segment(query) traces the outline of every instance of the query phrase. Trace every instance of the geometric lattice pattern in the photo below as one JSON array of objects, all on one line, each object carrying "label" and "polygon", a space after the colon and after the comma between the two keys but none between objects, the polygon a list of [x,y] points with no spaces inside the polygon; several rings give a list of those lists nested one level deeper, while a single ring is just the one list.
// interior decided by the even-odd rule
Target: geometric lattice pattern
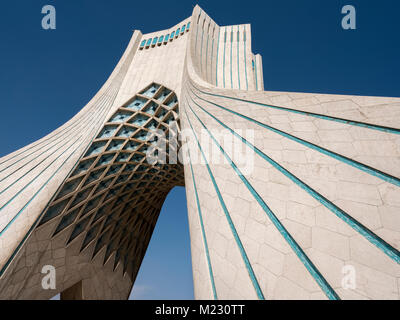
[{"label": "geometric lattice pattern", "polygon": [[[127,272],[134,280],[145,252],[164,200],[171,188],[184,185],[183,166],[180,164],[148,163],[146,156],[151,150],[153,155],[170,150],[173,146],[168,141],[180,131],[172,129],[173,124],[179,129],[178,102],[176,96],[172,91],[157,84],[151,84],[115,112],[106,123],[66,181],[60,188],[41,221],[39,227],[54,219],[58,218],[59,222],[53,233],[53,237],[62,232],[68,233],[66,247],[76,239],[80,234],[85,233],[79,250],[84,251],[90,244],[95,243],[91,252],[92,259],[105,247],[104,265],[113,256],[115,269],[119,263],[123,263],[123,273]],[[163,150],[158,139],[162,139],[167,148]]]}]

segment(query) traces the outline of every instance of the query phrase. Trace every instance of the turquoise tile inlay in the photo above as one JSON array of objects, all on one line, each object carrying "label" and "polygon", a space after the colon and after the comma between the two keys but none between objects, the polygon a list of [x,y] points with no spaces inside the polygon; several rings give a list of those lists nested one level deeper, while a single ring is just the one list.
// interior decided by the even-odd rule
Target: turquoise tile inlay
[{"label": "turquoise tile inlay", "polygon": [[119,150],[121,149],[123,144],[124,144],[125,140],[123,140],[115,139],[111,141],[107,149],[107,151],[114,151]]},{"label": "turquoise tile inlay", "polygon": [[41,225],[57,216],[61,214],[64,209],[67,205],[70,199],[71,198],[64,200],[54,205],[48,209],[45,215],[41,221],[39,225]]},{"label": "turquoise tile inlay", "polygon": [[[26,184],[15,194],[7,201],[4,204],[0,205],[0,211],[4,209],[6,207],[15,199],[28,187],[35,181],[39,178],[40,175],[48,169],[52,167],[50,166],[57,161],[59,159],[60,159],[63,154],[73,147],[74,144],[78,141],[79,137],[66,149],[66,150],[62,152],[49,164],[29,182]],[[7,185],[7,187],[0,191],[1,195],[25,177],[22,174],[20,177],[13,182]],[[37,167],[43,162],[41,161],[34,166],[25,173],[26,174],[30,172]]]},{"label": "turquoise tile inlay", "polygon": [[105,175],[106,177],[112,175],[117,174],[121,169],[123,165],[121,164],[117,164],[110,166],[110,167],[106,175]]},{"label": "turquoise tile inlay", "polygon": [[147,101],[141,98],[137,97],[136,96],[135,100],[128,105],[127,104],[126,108],[131,109],[135,111],[137,111],[141,109],[142,107],[146,102]]},{"label": "turquoise tile inlay", "polygon": [[210,57],[211,61],[210,62],[210,77],[211,77],[210,81],[212,82],[212,77],[213,77],[212,73],[213,67],[212,69],[213,64],[214,60],[213,62],[214,50],[214,35],[212,35],[211,53]]},{"label": "turquoise tile inlay", "polygon": [[73,180],[66,183],[57,196],[56,200],[57,199],[61,198],[70,193],[76,190],[80,183],[82,182],[83,178],[84,177],[80,177],[78,178]]},{"label": "turquoise tile inlay", "polygon": [[[260,205],[271,221],[287,242],[310,273],[329,299],[338,300],[340,298],[308,257],[276,216],[249,182],[240,170],[235,164],[205,125],[188,103],[190,109],[196,118],[207,132],[215,144],[224,156],[233,169],[248,189],[258,203]],[[231,129],[227,126],[223,125],[227,130]],[[196,105],[201,106],[192,100]]]},{"label": "turquoise tile inlay", "polygon": [[88,201],[86,205],[86,206],[82,212],[81,216],[79,217],[81,218],[86,215],[92,210],[97,207],[97,206],[102,198],[103,195],[99,195],[94,198]]},{"label": "turquoise tile inlay", "polygon": [[76,225],[73,231],[72,232],[70,237],[67,243],[69,244],[72,240],[73,240],[85,230],[85,228],[89,222],[90,218],[91,217],[87,217],[83,219],[83,220],[76,224]]},{"label": "turquoise tile inlay", "polygon": [[260,150],[251,144],[247,142],[247,140],[237,134],[231,129],[221,122],[207,111],[192,100],[197,105],[208,114],[227,129],[231,131],[235,136],[240,137],[244,143],[253,148],[255,152],[290,179],[333,213],[338,217],[363,236],[370,242],[395,261],[400,264],[400,252],[373,232],[352,217],[329,200],[310,187],[283,167],[278,163],[269,157]]},{"label": "turquoise tile inlay", "polygon": [[158,124],[158,122],[154,119],[150,121],[145,127],[151,130],[155,130]]},{"label": "turquoise tile inlay", "polygon": [[133,141],[129,141],[125,147],[124,146],[124,150],[132,151],[136,150],[139,146],[139,144]]},{"label": "turquoise tile inlay", "polygon": [[100,182],[94,194],[96,194],[107,189],[111,184],[113,180],[113,178],[108,178],[110,179],[100,181]]},{"label": "turquoise tile inlay", "polygon": [[134,154],[130,161],[133,162],[139,162],[143,160],[144,158],[144,156],[140,154]]},{"label": "turquoise tile inlay", "polygon": [[144,112],[151,115],[155,115],[154,114],[156,111],[158,107],[158,105],[153,101],[151,102],[145,107],[147,108],[144,108],[142,112]]},{"label": "turquoise tile inlay", "polygon": [[132,115],[133,113],[119,111],[115,113],[113,117],[112,116],[109,122],[115,122],[119,123],[124,122],[129,119]]},{"label": "turquoise tile inlay", "polygon": [[[106,215],[108,210],[107,205],[105,206],[104,206],[99,209],[98,210],[93,220],[93,222],[95,222]],[[104,237],[102,235],[99,239],[100,242],[100,238]]]},{"label": "turquoise tile inlay", "polygon": [[90,173],[87,179],[84,184],[84,187],[93,182],[99,179],[102,174],[103,173],[105,169],[103,168],[94,171]]},{"label": "turquoise tile inlay", "polygon": [[100,224],[97,224],[88,231],[82,245],[81,251],[86,247],[87,247],[90,242],[95,238],[100,228]]},{"label": "turquoise tile inlay", "polygon": [[96,167],[105,165],[110,163],[113,159],[115,155],[116,154],[112,153],[110,154],[106,154],[102,156],[96,165]]},{"label": "turquoise tile inlay", "polygon": [[168,103],[167,101],[167,106],[171,108],[177,104],[177,102],[178,102],[176,97],[172,98]]},{"label": "turquoise tile inlay", "polygon": [[205,64],[205,69],[206,69],[205,74],[207,80],[208,78],[208,69],[207,67],[210,65],[208,61],[208,53],[209,39],[209,35],[207,32],[207,35],[206,48],[205,47],[206,51]]},{"label": "turquoise tile inlay", "polygon": [[224,201],[221,193],[216,182],[208,163],[207,159],[205,155],[195,132],[193,128],[190,120],[185,109],[185,114],[194,136],[196,140],[197,145],[200,151],[210,177],[222,208],[232,233],[241,255],[252,283],[255,289],[257,295],[259,299],[264,300],[264,296],[258,282],[244,248],[231,218]]},{"label": "turquoise tile inlay", "polygon": [[[74,145],[79,139],[83,135],[79,135],[77,139],[73,141],[71,145],[59,155],[49,164],[38,174],[28,183],[21,189],[10,199],[6,203],[0,207],[0,211],[10,203],[30,185],[44,172],[51,167],[53,163],[61,157],[62,155],[67,153],[69,149],[71,149]],[[8,227],[19,215],[26,207],[25,205],[20,211],[0,233],[0,237]],[[2,190],[0,193],[1,194],[7,190],[24,177],[23,174],[22,176]],[[76,151],[82,143],[82,141],[77,148],[71,153],[63,163],[56,171],[57,173],[64,164]],[[43,162],[41,161],[33,167],[27,172],[29,172],[38,166]],[[35,195],[32,199],[44,188],[44,184]],[[102,107],[101,111],[102,111],[104,115],[105,109],[106,108]],[[51,180],[55,173],[47,180],[49,181]],[[29,200],[28,204],[31,202]],[[93,132],[93,129],[90,131]],[[63,140],[59,141],[62,142]]]},{"label": "turquoise tile inlay", "polygon": [[142,94],[146,96],[151,98],[152,97],[154,96],[157,91],[159,87],[158,85],[152,85],[152,86],[143,92]]},{"label": "turquoise tile inlay", "polygon": [[165,100],[171,92],[170,90],[166,89],[165,88],[157,98],[158,101],[162,102],[166,101]]},{"label": "turquoise tile inlay", "polygon": [[116,160],[116,162],[124,162],[128,161],[129,157],[130,157],[130,153],[120,153]]},{"label": "turquoise tile inlay", "polygon": [[88,170],[94,161],[93,157],[92,159],[90,159],[80,162],[76,169],[72,175],[73,176],[80,174]]},{"label": "turquoise tile inlay", "polygon": [[203,241],[204,247],[205,249],[208,268],[211,283],[213,294],[214,300],[217,300],[217,294],[215,285],[213,272],[211,262],[208,245],[204,226],[202,212],[201,208],[198,194],[197,189],[197,187],[193,170],[192,163],[190,155],[190,151],[188,151],[189,161],[191,172],[192,179],[193,183],[193,187],[195,192],[196,202],[198,212],[200,223]]},{"label": "turquoise tile inlay", "polygon": [[219,52],[220,36],[220,30],[218,30],[218,39],[217,44],[216,61],[216,85],[218,88],[218,66]]},{"label": "turquoise tile inlay", "polygon": [[297,137],[268,125],[260,122],[235,111],[229,109],[220,105],[204,99],[200,97],[195,93],[191,90],[194,95],[201,100],[211,104],[217,107],[254,123],[262,127],[272,131],[289,139],[296,142],[308,147],[321,153],[336,159],[340,161],[381,179],[397,186],[400,186],[400,179],[379,170],[375,169],[355,160],[346,157],[322,147]]},{"label": "turquoise tile inlay", "polygon": [[[61,169],[64,165],[75,153],[83,144],[83,140],[65,159],[61,165],[57,169],[45,182],[39,189],[38,191],[33,194],[31,198],[27,201],[23,208],[19,210],[9,223],[0,231],[0,235],[1,237],[9,227],[20,215],[29,205],[33,200],[45,187],[49,182]],[[7,261],[3,266],[0,271],[0,277],[2,276],[22,246],[36,227],[44,215],[49,206],[47,205],[40,215],[37,218],[13,252]],[[95,122],[94,128],[96,127],[96,125],[102,122],[105,116],[105,114],[108,110],[105,105],[102,106],[100,116],[96,118],[93,122]],[[76,161],[74,167],[70,170],[69,175],[75,170],[77,166],[79,161]],[[94,129],[92,129],[89,134],[90,135],[95,135],[97,131]],[[51,200],[54,200],[54,196],[53,196]],[[94,136],[91,139],[93,142]],[[63,180],[66,181],[67,177]]]},{"label": "turquoise tile inlay", "polygon": [[[0,236],[2,236],[11,225],[20,215],[28,206],[33,200],[44,188],[47,184],[70,158],[74,153],[77,150],[75,149],[64,161],[62,164],[40,188],[26,203],[15,215],[5,226],[0,232]],[[35,226],[36,228],[36,224],[39,220],[39,218],[38,218],[34,225],[31,227],[27,234],[21,242],[16,250],[21,246],[26,239],[28,234],[29,235],[32,231]],[[0,276],[2,275],[16,253],[14,250],[13,254],[2,269],[1,268]],[[19,193],[17,193],[17,194],[4,204],[0,209],[1,210],[13,200]],[[42,215],[39,217],[41,218],[44,216]],[[23,188],[19,191],[22,192]],[[88,160],[89,162],[93,160]],[[49,164],[51,165],[53,162]],[[30,184],[29,182],[28,185]]]},{"label": "turquoise tile inlay", "polygon": [[160,119],[161,120],[163,119],[167,112],[165,109],[161,109],[157,114],[156,117]]},{"label": "turquoise tile inlay", "polygon": [[133,124],[140,127],[144,125],[149,118],[148,116],[141,114],[137,114],[128,122],[131,124]]},{"label": "turquoise tile inlay", "polygon": [[115,187],[109,190],[108,195],[107,193],[106,200],[107,200],[116,196],[121,188],[121,186],[116,186],[118,187]]},{"label": "turquoise tile inlay", "polygon": [[[93,182],[85,186],[86,187],[80,186],[85,189],[84,192],[77,190],[78,194],[75,198],[75,194],[72,199],[72,203],[70,200],[69,202],[73,206],[80,206],[82,207],[77,209],[73,212],[68,211],[65,209],[65,213],[66,219],[63,220],[63,223],[59,229],[55,229],[58,231],[66,227],[71,226],[71,229],[68,228],[68,231],[71,232],[71,230],[77,227],[84,220],[80,219],[85,215],[90,215],[94,216],[95,212],[93,212],[96,207],[97,209],[97,203],[98,204],[97,200],[99,200],[101,196],[105,195],[104,190],[99,194],[93,193],[97,198],[91,197],[92,193],[96,188],[97,186],[94,180]],[[82,149],[78,149],[80,158],[74,165],[73,170],[69,170],[68,178],[62,179],[64,184],[61,186],[65,187],[69,187],[68,182],[65,180],[71,182],[70,175],[74,173],[77,168],[82,169],[81,164],[85,164],[85,160],[81,161],[87,156],[93,157],[91,156],[97,155],[101,152],[104,152],[105,146],[111,142],[101,140],[101,141],[98,140],[93,142],[93,137],[89,136],[88,138],[92,138],[91,143],[87,148]],[[88,139],[82,138],[82,131],[86,136],[90,132],[102,136],[102,140],[106,137],[112,138],[115,133],[118,129],[122,127],[122,125],[114,126],[112,135],[111,132],[103,130],[104,127],[100,129],[104,131],[100,134],[98,132],[99,126],[103,123],[105,119],[105,115],[102,115],[99,111],[90,115],[91,117],[96,119],[96,122],[99,122],[98,125],[88,122],[80,129],[84,129],[88,126],[93,127],[94,129],[75,131],[79,134],[81,134],[77,141],[83,140],[86,145]],[[35,228],[43,217],[47,212],[49,208],[50,213],[52,212],[51,208],[55,205],[51,205],[53,200],[61,193],[56,193],[52,198],[49,203],[46,207],[46,209],[42,211],[40,218],[36,219],[35,224]],[[90,172],[88,174],[85,171],[86,177],[78,177],[80,181],[85,181],[85,185],[88,180],[89,182],[89,177],[92,176]],[[123,183],[122,181],[130,176],[126,174],[123,176],[117,177],[116,183]],[[86,240],[89,236],[93,228],[91,227],[86,235],[86,237],[82,248],[91,242]],[[116,156],[118,161],[124,161],[123,156],[119,152],[114,155],[114,160]],[[102,173],[97,177],[102,178],[104,174],[104,171],[108,170],[108,168],[104,167],[102,172],[99,171],[95,173]],[[112,121],[120,121],[125,120],[121,115],[117,115],[120,117],[112,119]],[[98,163],[103,163],[104,157],[101,156],[97,157]],[[62,220],[61,216],[59,220],[56,216],[53,221],[58,224]],[[72,226],[71,225],[78,217],[81,222],[77,221],[78,225]],[[22,242],[26,241],[26,235],[20,244],[18,244],[18,248],[20,248]],[[54,177],[55,174],[57,174],[58,170],[57,168],[53,168],[56,170],[50,179]],[[26,205],[21,211],[27,207],[32,200],[31,198]],[[74,183],[79,180],[74,177],[72,179]],[[65,161],[71,158],[66,153],[66,157]],[[123,112],[129,110],[124,110],[125,106],[119,110]],[[36,192],[34,196],[35,196],[44,188],[40,188],[39,192]],[[88,229],[87,227],[82,229],[84,233]],[[93,165],[93,163],[87,169],[88,172]],[[76,190],[75,186],[72,186],[71,190]],[[32,233],[32,228],[30,228],[28,233]],[[2,274],[6,268],[2,268],[1,270]],[[83,202],[87,202],[87,205],[82,205]],[[105,179],[111,181],[110,177]],[[77,182],[78,186],[82,182]],[[150,190],[145,190],[145,192],[150,192]],[[110,99],[110,103],[112,104],[112,99]],[[79,142],[75,144],[80,146]],[[125,154],[131,155],[131,152]],[[12,256],[15,257],[15,251]],[[108,113],[109,109],[104,113]],[[72,139],[68,141],[72,143]],[[88,199],[89,195],[92,199]],[[85,235],[81,233],[81,237]],[[80,212],[81,212],[81,216],[79,217]],[[134,159],[138,161],[140,159]],[[74,215],[70,215],[71,212]],[[73,236],[69,239],[71,239],[75,236]],[[7,265],[10,263],[7,261]],[[129,119],[133,118],[131,116]],[[127,124],[129,128],[130,126]],[[96,159],[95,161],[94,163],[96,163]],[[68,196],[68,192],[66,195]],[[111,204],[115,202],[111,202]],[[126,249],[128,248],[124,248],[124,250]],[[128,142],[127,140],[124,141]],[[109,163],[112,164],[112,162]],[[117,94],[117,89],[116,92]],[[138,199],[141,200],[143,199]]]},{"label": "turquoise tile inlay", "polygon": [[247,67],[246,50],[246,27],[244,26],[243,40],[244,42],[244,51],[243,49],[244,55],[245,72],[246,84],[246,90],[248,90],[248,82],[247,71]]},{"label": "turquoise tile inlay", "polygon": [[131,137],[131,136],[136,130],[137,129],[127,126],[123,126],[119,132],[118,132],[117,136],[119,137],[123,137],[127,138]]},{"label": "turquoise tile inlay", "polygon": [[130,175],[128,174],[123,174],[125,175],[120,175],[117,179],[115,183],[115,184],[119,184],[124,182],[127,181]]},{"label": "turquoise tile inlay", "polygon": [[148,132],[145,130],[141,130],[133,137],[136,139],[144,141],[147,140],[148,136]]},{"label": "turquoise tile inlay", "polygon": [[117,130],[118,126],[112,125],[107,125],[102,129],[101,133],[97,136],[97,139],[103,139],[111,137],[115,132]]},{"label": "turquoise tile inlay", "polygon": [[76,196],[74,200],[71,205],[71,207],[73,207],[79,203],[80,203],[88,198],[89,195],[93,188],[94,187],[90,187],[84,190],[79,192]]},{"label": "turquoise tile inlay", "polygon": [[256,60],[253,60],[253,68],[255,75],[256,86],[256,90],[258,90],[258,80],[257,73]]},{"label": "turquoise tile inlay", "polygon": [[231,27],[231,31],[230,35],[231,33],[230,46],[230,73],[231,85],[232,90],[233,88],[233,82],[232,69],[233,59],[232,55],[233,47],[233,27]]},{"label": "turquoise tile inlay", "polygon": [[62,217],[61,221],[57,227],[54,233],[54,235],[58,234],[58,233],[66,228],[72,224],[75,220],[81,208],[78,208],[67,214]]},{"label": "turquoise tile inlay", "polygon": [[238,80],[239,90],[241,89],[240,76],[240,58],[239,60],[240,55],[239,50],[240,44],[239,27],[238,25],[237,36],[237,62]]},{"label": "turquoise tile inlay", "polygon": [[199,19],[198,19],[196,27],[196,31],[195,46],[195,50],[194,50],[197,55],[197,43],[198,37],[199,23]]},{"label": "turquoise tile inlay", "polygon": [[[41,150],[41,152],[34,157],[33,156],[32,161],[38,159],[39,157],[43,157],[43,155],[46,155],[48,151],[52,150],[52,152],[54,152],[60,148],[65,142],[60,136],[56,141],[59,140],[58,142],[53,145],[50,145],[50,147],[45,149]],[[20,166],[16,169],[12,171],[9,171],[9,173],[5,175],[2,175],[2,177],[0,181],[1,182],[5,180],[28,165],[28,163],[25,163]],[[23,160],[28,156],[40,150],[37,150],[20,159],[0,170],[0,173],[10,168],[16,164]],[[28,172],[29,172],[38,166],[41,162],[39,162],[37,166],[32,167]],[[0,194],[4,192],[4,190],[0,193]]]},{"label": "turquoise tile inlay", "polygon": [[225,78],[225,62],[226,50],[226,46],[227,34],[226,29],[225,27],[224,36],[224,43],[223,60],[223,86],[225,89],[225,83],[226,85]]},{"label": "turquoise tile inlay", "polygon": [[84,157],[87,157],[101,153],[104,149],[107,142],[105,141],[98,141],[100,142],[95,142],[92,144],[87,152]]}]

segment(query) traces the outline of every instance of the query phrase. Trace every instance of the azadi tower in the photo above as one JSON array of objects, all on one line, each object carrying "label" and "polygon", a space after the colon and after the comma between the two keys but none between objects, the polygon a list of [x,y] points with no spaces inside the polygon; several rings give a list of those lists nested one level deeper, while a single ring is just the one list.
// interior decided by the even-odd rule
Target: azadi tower
[{"label": "azadi tower", "polygon": [[[39,140],[0,159],[0,299],[48,299],[61,292],[61,299],[127,299],[133,285],[165,198],[174,186],[186,186],[195,295],[199,299],[400,299],[400,98],[393,98],[264,91],[261,55],[252,53],[250,24],[219,27],[200,7],[196,6],[191,17],[168,29],[147,34],[135,31],[121,59],[102,88],[78,114],[58,129]],[[55,289],[48,289],[42,283],[51,270],[55,271]]]}]

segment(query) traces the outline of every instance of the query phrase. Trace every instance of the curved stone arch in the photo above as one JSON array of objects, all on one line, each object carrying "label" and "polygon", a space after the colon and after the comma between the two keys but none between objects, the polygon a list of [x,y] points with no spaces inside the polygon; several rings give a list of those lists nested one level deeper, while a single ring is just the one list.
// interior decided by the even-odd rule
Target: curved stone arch
[{"label": "curved stone arch", "polygon": [[161,150],[155,146],[156,132],[165,133],[164,141],[169,134],[178,134],[170,129],[171,124],[176,124],[179,129],[178,101],[174,91],[153,82],[115,111],[100,131],[65,182],[59,189],[39,224],[39,229],[51,221],[58,221],[52,229],[52,238],[63,232],[70,235],[64,239],[67,250],[75,242],[79,242],[79,252],[90,251],[91,259],[100,254],[104,255],[103,264],[107,263],[110,259],[114,260],[114,271],[119,263],[123,263],[123,273],[128,272],[132,280],[135,278],[162,205],[167,194],[175,186],[184,186],[183,166],[179,164],[157,163],[151,164],[146,161],[147,153],[151,150]]},{"label": "curved stone arch", "polygon": [[[118,274],[118,281],[126,280],[127,286],[121,297],[129,293],[138,271],[148,245],[162,206],[169,191],[176,186],[185,186],[183,165],[179,163],[169,163],[168,153],[179,150],[179,145],[170,146],[169,139],[178,135],[180,131],[178,99],[175,92],[157,83],[151,83],[135,95],[113,113],[100,129],[96,137],[81,156],[78,162],[56,192],[43,213],[40,221],[27,245],[38,245],[41,241],[43,248],[38,250],[35,266],[61,264],[63,274],[57,274],[58,293],[85,279],[77,278],[73,280],[74,264],[82,268],[96,267],[99,271]],[[156,152],[165,153],[165,157],[151,158]],[[33,287],[37,287],[36,293],[40,290],[40,282],[38,278]],[[33,274],[39,273],[33,267],[29,272]],[[29,295],[28,289],[22,295]],[[100,295],[88,295],[93,298]],[[26,282],[33,278],[28,276]]]}]

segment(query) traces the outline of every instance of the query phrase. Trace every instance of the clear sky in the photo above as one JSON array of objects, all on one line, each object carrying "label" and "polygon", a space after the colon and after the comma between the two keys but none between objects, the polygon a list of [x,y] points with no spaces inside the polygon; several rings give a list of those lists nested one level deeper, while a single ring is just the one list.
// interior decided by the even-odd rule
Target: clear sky
[{"label": "clear sky", "polygon": [[[185,0],[176,1],[94,0],[23,0],[1,2],[0,21],[0,108],[0,157],[42,137],[64,123],[79,111],[99,89],[112,71],[124,51],[134,29],[138,29],[145,33],[168,28],[189,16],[196,2]],[[293,0],[214,0],[197,2],[219,25],[251,23],[253,52],[263,56],[265,90],[392,96],[400,97],[400,43],[399,39],[400,23],[398,16],[400,2],[395,0],[368,1],[364,0],[329,1]],[[161,214],[136,282],[137,287],[131,296],[140,299],[193,299],[193,291],[189,239],[184,188],[175,188],[168,197]],[[41,28],[41,8],[47,4],[55,5],[57,15],[57,30],[46,31]],[[341,8],[348,4],[355,6],[357,15],[357,30],[343,30],[341,26]]]}]

